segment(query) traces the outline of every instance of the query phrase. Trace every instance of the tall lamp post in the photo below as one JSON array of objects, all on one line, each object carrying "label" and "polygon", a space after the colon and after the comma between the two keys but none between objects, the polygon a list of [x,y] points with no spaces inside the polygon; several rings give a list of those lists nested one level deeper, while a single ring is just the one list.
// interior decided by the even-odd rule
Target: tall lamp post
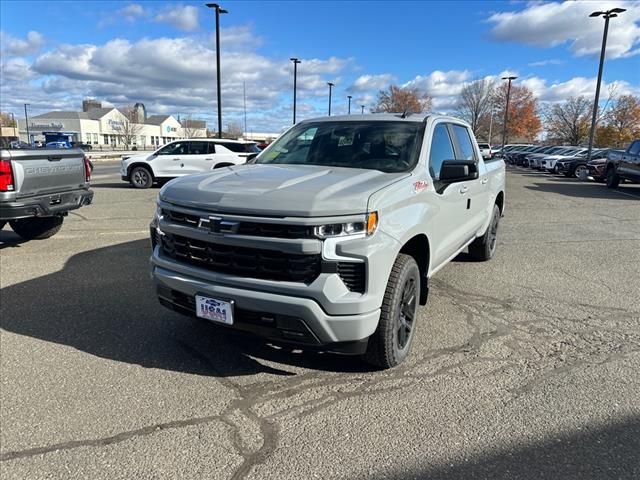
[{"label": "tall lamp post", "polygon": [[331,116],[331,112],[332,96],[332,89],[334,85],[335,84],[331,82],[327,82],[327,83],[329,87],[329,93],[328,112],[328,116]]},{"label": "tall lamp post", "polygon": [[518,77],[512,76],[502,77],[502,80],[508,80],[508,86],[507,93],[505,110],[503,126],[502,145],[502,152],[504,152],[504,146],[505,148],[507,129],[508,113],[510,96],[511,82]]},{"label": "tall lamp post", "polygon": [[293,123],[295,126],[296,120],[296,106],[297,84],[297,65],[301,63],[301,61],[297,58],[294,57],[289,59],[294,63],[294,76],[293,99]]},{"label": "tall lamp post", "polygon": [[590,14],[589,17],[596,17],[603,16],[605,20],[602,44],[599,65],[594,104],[592,114],[592,118],[587,156],[587,162],[591,160],[591,158],[598,108],[602,74],[605,55],[609,21],[610,19],[619,16],[616,14],[625,12],[627,9],[617,8],[606,11],[597,11]]},{"label": "tall lamp post", "polygon": [[350,95],[347,96],[348,100],[348,115],[350,115],[351,107],[351,102],[352,96]]},{"label": "tall lamp post", "polygon": [[361,114],[364,114],[364,111],[365,105],[361,105]]},{"label": "tall lamp post", "polygon": [[28,117],[27,108],[30,104],[25,103],[24,106],[25,119],[27,136],[27,142],[30,146],[31,144],[30,135],[28,121]]},{"label": "tall lamp post", "polygon": [[220,4],[212,3],[208,3],[206,6],[215,10],[216,31],[216,62],[217,84],[217,105],[218,127],[218,138],[222,138],[222,120],[221,97],[221,86],[220,63],[220,25],[219,20],[220,14],[225,14],[229,12],[218,5]]}]

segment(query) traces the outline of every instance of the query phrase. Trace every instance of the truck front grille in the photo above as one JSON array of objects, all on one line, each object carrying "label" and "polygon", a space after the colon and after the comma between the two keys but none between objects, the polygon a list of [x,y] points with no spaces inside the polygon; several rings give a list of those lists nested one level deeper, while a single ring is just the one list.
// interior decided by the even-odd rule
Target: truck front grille
[{"label": "truck front grille", "polygon": [[[239,235],[277,238],[296,239],[314,238],[313,233],[313,227],[301,225],[280,224],[274,223],[241,221],[232,234]],[[170,222],[181,225],[198,228],[201,218],[199,215],[187,214],[173,210],[163,209],[162,213]]]},{"label": "truck front grille", "polygon": [[321,269],[321,255],[308,255],[290,254],[272,250],[258,249],[217,244],[171,234],[165,234],[162,239],[162,249],[165,254],[176,260],[216,272],[234,275],[241,277],[254,278],[270,280],[296,282],[309,284],[317,278]]}]

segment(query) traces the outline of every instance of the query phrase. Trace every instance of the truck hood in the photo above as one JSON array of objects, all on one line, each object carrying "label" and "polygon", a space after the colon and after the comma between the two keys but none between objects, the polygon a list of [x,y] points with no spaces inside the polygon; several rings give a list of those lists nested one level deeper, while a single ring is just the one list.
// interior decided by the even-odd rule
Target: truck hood
[{"label": "truck hood", "polygon": [[250,215],[313,217],[348,215],[365,213],[371,194],[411,174],[408,173],[386,173],[376,170],[304,165],[277,165],[251,164],[225,168],[208,173],[186,176],[167,183],[160,192],[160,199],[174,204],[207,209],[217,212]]}]

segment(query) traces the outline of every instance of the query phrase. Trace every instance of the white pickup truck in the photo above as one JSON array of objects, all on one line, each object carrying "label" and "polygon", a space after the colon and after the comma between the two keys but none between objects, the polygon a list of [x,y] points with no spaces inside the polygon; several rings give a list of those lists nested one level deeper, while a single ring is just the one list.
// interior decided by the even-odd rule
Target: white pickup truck
[{"label": "white pickup truck", "polygon": [[150,227],[153,248],[152,273],[161,303],[170,309],[234,329],[256,333],[272,340],[343,353],[364,354],[368,361],[385,369],[397,365],[407,357],[416,330],[418,305],[426,304],[429,278],[466,248],[474,260],[490,260],[496,251],[499,222],[505,208],[505,163],[500,159],[485,161],[468,124],[455,118],[430,114],[410,115],[378,114],[319,118],[297,123],[250,163],[172,180],[160,190],[156,215]]}]

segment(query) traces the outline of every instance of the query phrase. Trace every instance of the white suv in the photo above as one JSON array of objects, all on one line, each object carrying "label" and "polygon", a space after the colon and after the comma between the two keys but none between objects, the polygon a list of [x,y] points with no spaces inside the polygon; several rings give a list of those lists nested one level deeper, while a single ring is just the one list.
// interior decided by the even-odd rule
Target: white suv
[{"label": "white suv", "polygon": [[492,158],[492,149],[489,143],[478,143],[478,146],[480,149],[483,159],[488,159]]},{"label": "white suv", "polygon": [[177,140],[167,144],[150,154],[128,155],[122,157],[121,172],[121,179],[128,182],[135,188],[150,188],[154,182],[166,180],[191,174],[200,173],[223,167],[242,164],[254,157],[260,152],[255,142],[222,139],[201,138]]}]

